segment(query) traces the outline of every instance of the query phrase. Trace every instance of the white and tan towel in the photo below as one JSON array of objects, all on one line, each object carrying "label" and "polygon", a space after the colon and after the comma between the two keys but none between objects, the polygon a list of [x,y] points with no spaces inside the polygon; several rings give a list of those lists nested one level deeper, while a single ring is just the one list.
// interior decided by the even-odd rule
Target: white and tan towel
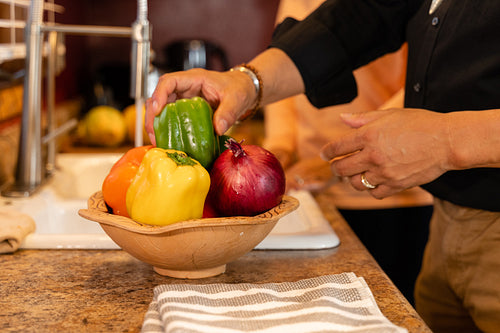
[{"label": "white and tan towel", "polygon": [[25,214],[13,211],[0,209],[0,253],[11,253],[16,251],[27,235],[35,231],[36,225],[33,219],[29,216]]},{"label": "white and tan towel", "polygon": [[142,328],[142,333],[157,332],[171,332],[234,333],[245,332],[260,333],[283,332],[287,333],[338,332],[374,332],[397,333],[408,331],[391,323],[380,311],[369,288],[362,277],[358,277],[353,273],[343,273],[341,274],[324,276],[292,282],[259,284],[216,284],[198,285],[178,284],[157,286],[154,290],[154,297],[145,316]]}]

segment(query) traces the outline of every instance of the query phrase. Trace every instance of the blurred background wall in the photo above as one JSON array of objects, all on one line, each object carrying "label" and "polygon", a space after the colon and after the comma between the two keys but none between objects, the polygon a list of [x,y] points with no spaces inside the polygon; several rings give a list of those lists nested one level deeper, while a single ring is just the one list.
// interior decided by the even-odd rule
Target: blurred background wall
[{"label": "blurred background wall", "polygon": [[[155,55],[154,63],[161,68],[167,61],[164,50],[167,45],[177,40],[190,39],[204,39],[220,46],[226,53],[230,66],[246,61],[267,47],[272,35],[279,0],[148,0],[148,15],[152,28],[152,45]],[[57,79],[58,100],[75,96],[88,89],[91,82],[104,70],[113,71],[122,66],[128,66],[130,58],[130,40],[126,38],[75,36],[66,36],[67,56],[67,67]],[[130,26],[136,17],[137,8],[136,1],[96,0],[77,1],[71,0],[55,1],[66,8],[65,14],[55,16],[58,23],[104,25]],[[129,75],[120,71],[114,76]]]}]

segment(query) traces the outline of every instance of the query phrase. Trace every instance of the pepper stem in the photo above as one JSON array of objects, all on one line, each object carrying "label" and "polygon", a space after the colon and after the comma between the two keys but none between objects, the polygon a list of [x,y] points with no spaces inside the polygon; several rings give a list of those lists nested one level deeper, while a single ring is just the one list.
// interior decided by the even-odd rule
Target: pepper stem
[{"label": "pepper stem", "polygon": [[186,154],[181,152],[166,152],[167,156],[173,160],[177,165],[182,166],[191,166],[196,165],[196,162],[190,157]]},{"label": "pepper stem", "polygon": [[242,147],[241,142],[242,144],[244,140],[240,140],[242,141],[238,143],[235,139],[231,138],[230,138],[226,141],[225,146],[229,149],[230,149],[234,156],[235,157],[237,158],[241,156],[246,156],[246,154]]}]

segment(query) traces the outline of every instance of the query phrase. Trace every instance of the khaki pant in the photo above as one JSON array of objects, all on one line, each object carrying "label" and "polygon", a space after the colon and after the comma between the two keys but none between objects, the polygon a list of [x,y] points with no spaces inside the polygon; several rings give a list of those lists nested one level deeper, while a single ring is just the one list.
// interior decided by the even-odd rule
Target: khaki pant
[{"label": "khaki pant", "polygon": [[415,298],[417,311],[435,333],[448,332],[500,332],[500,213],[473,209],[458,206],[436,198],[433,216],[431,222],[429,240],[424,253],[422,268],[416,284]]}]

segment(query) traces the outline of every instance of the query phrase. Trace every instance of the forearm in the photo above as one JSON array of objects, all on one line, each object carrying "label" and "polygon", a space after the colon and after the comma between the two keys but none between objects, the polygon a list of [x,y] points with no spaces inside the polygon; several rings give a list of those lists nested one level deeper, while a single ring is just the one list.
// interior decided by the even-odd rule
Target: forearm
[{"label": "forearm", "polygon": [[264,123],[265,135],[263,143],[264,148],[272,150],[279,148],[293,153],[296,151],[297,129],[297,118],[294,101],[294,98],[289,98],[273,103],[265,107],[264,112]]},{"label": "forearm", "polygon": [[466,111],[450,113],[448,123],[450,145],[452,153],[451,163],[455,169],[465,169],[483,167],[500,167],[500,109],[492,109],[494,110],[474,111]]},{"label": "forearm", "polygon": [[261,76],[263,84],[262,99],[261,104],[266,105],[304,92],[304,84],[301,76],[297,68],[291,59],[282,51],[276,48],[270,48],[257,56],[248,63],[255,67]]},{"label": "forearm", "polygon": [[265,107],[264,112],[265,137],[262,144],[264,148],[265,148],[272,152],[280,161],[285,169],[295,161],[297,149],[297,117],[295,103],[295,98],[291,97],[271,104]]}]

